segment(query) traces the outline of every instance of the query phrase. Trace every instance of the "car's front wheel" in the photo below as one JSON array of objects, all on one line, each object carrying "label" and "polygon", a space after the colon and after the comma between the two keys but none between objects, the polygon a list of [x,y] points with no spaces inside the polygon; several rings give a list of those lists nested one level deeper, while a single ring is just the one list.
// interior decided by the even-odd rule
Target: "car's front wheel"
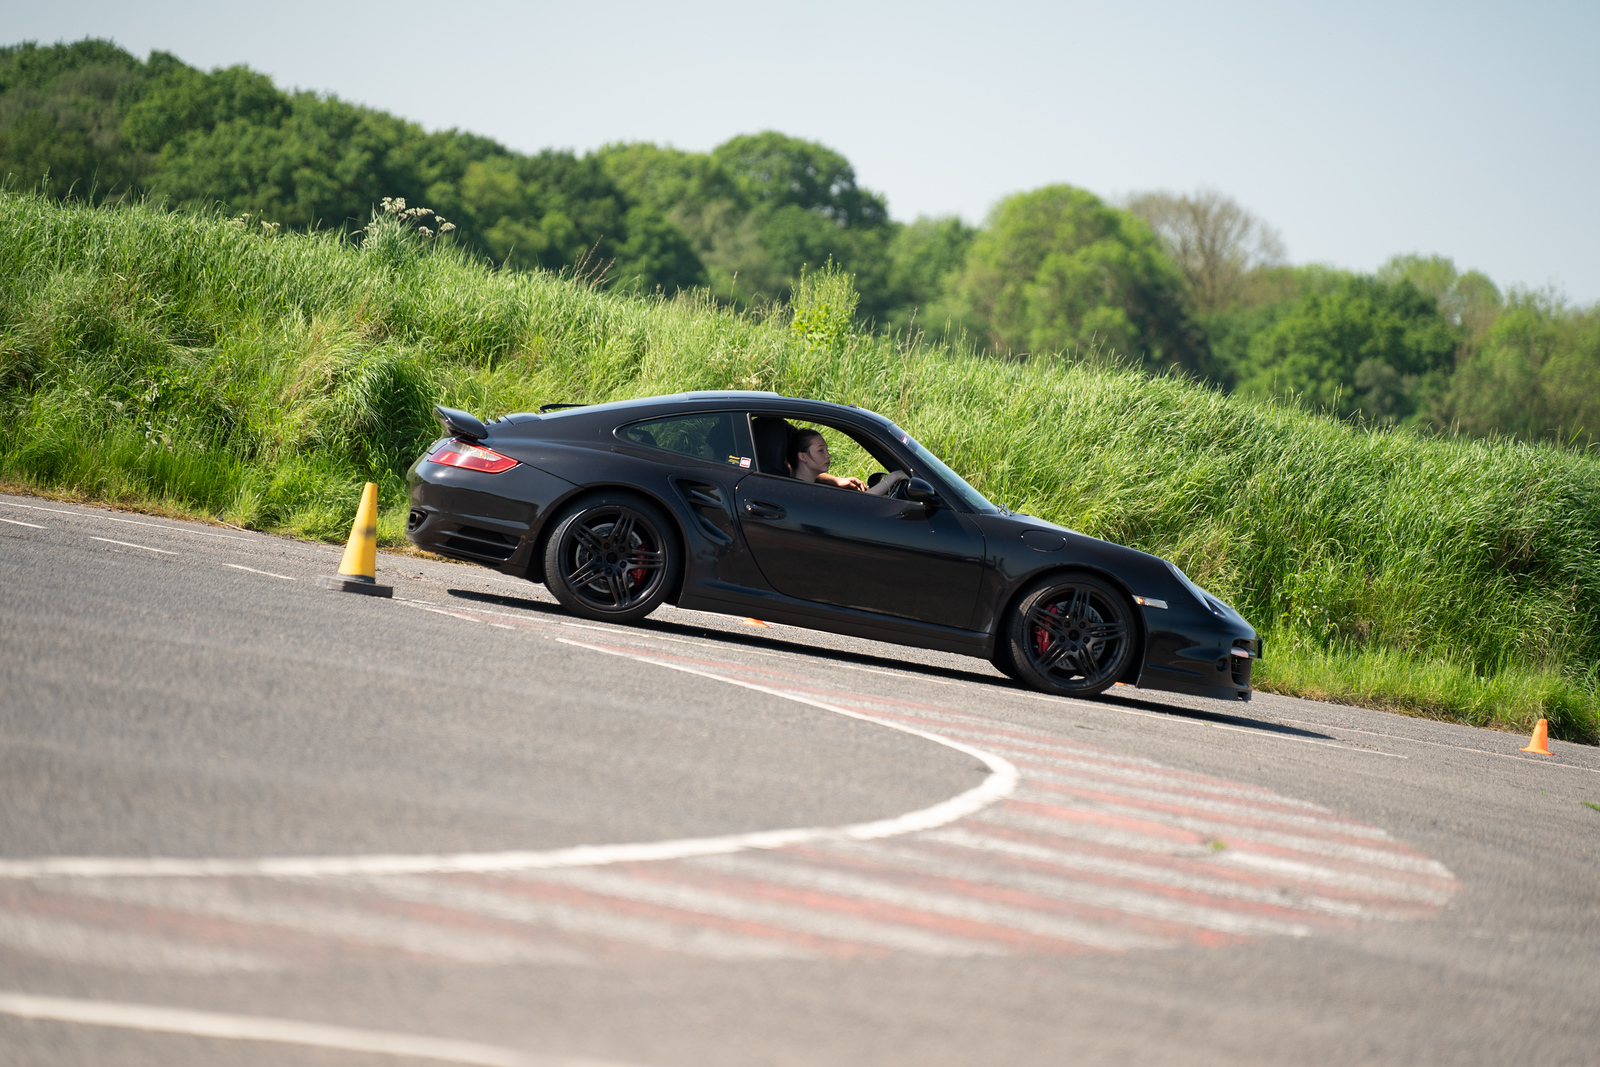
[{"label": "car's front wheel", "polygon": [[652,503],[629,494],[608,494],[581,499],[557,520],[545,549],[546,586],[565,608],[584,618],[631,624],[647,616],[666,599],[676,582],[682,561],[667,518]]},{"label": "car's front wheel", "polygon": [[1121,592],[1100,579],[1084,574],[1064,574],[1044,577],[1022,594],[1008,621],[1004,637],[1019,680],[1041,691],[1072,697],[1093,697],[1113,685],[1126,671],[1137,640],[1131,604]]}]

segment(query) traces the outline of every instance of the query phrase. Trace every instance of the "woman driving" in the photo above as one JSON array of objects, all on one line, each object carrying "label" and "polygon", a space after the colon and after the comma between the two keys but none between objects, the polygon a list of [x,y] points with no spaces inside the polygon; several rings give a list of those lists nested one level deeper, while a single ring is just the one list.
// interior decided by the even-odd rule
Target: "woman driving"
[{"label": "woman driving", "polygon": [[877,496],[884,496],[896,485],[910,478],[906,472],[898,470],[890,472],[870,488],[857,477],[839,478],[828,473],[831,459],[824,436],[814,429],[802,428],[794,431],[788,440],[787,459],[794,476],[799,480],[850,489]]}]

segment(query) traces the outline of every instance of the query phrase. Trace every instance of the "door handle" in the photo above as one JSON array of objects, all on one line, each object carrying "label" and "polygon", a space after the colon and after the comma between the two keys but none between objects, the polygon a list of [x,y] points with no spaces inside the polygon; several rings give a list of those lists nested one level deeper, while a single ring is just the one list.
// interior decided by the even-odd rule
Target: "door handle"
[{"label": "door handle", "polygon": [[760,501],[748,501],[744,507],[745,512],[752,517],[764,519],[782,519],[786,517],[786,510],[778,505]]}]

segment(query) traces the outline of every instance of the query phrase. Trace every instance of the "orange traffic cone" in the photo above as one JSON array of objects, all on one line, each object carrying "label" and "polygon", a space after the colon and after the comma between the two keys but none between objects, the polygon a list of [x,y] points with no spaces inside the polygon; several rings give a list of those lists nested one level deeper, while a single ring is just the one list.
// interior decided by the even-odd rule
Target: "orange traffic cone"
[{"label": "orange traffic cone", "polygon": [[320,576],[316,582],[320,587],[335,590],[388,598],[393,597],[393,587],[375,583],[376,526],[377,518],[377,484],[369,482],[365,484],[349,539],[336,576]]},{"label": "orange traffic cone", "polygon": [[1528,746],[1520,751],[1544,755],[1551,755],[1548,745],[1548,725],[1546,719],[1541,718],[1537,722]]},{"label": "orange traffic cone", "polygon": [[762,628],[771,628],[770,624],[764,621],[751,617],[747,617],[742,621],[745,625]]}]

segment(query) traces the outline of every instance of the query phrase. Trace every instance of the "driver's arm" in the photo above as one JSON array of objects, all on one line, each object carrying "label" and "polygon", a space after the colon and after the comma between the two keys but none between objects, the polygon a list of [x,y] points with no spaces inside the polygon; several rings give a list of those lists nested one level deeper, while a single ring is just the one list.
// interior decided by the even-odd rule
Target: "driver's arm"
[{"label": "driver's arm", "polygon": [[818,474],[815,479],[817,483],[830,485],[836,487],[864,491],[867,487],[860,479],[852,476],[842,478],[824,472]]},{"label": "driver's arm", "polygon": [[870,495],[885,496],[898,484],[909,480],[910,476],[904,470],[897,470],[888,473],[873,486],[864,490]]}]

